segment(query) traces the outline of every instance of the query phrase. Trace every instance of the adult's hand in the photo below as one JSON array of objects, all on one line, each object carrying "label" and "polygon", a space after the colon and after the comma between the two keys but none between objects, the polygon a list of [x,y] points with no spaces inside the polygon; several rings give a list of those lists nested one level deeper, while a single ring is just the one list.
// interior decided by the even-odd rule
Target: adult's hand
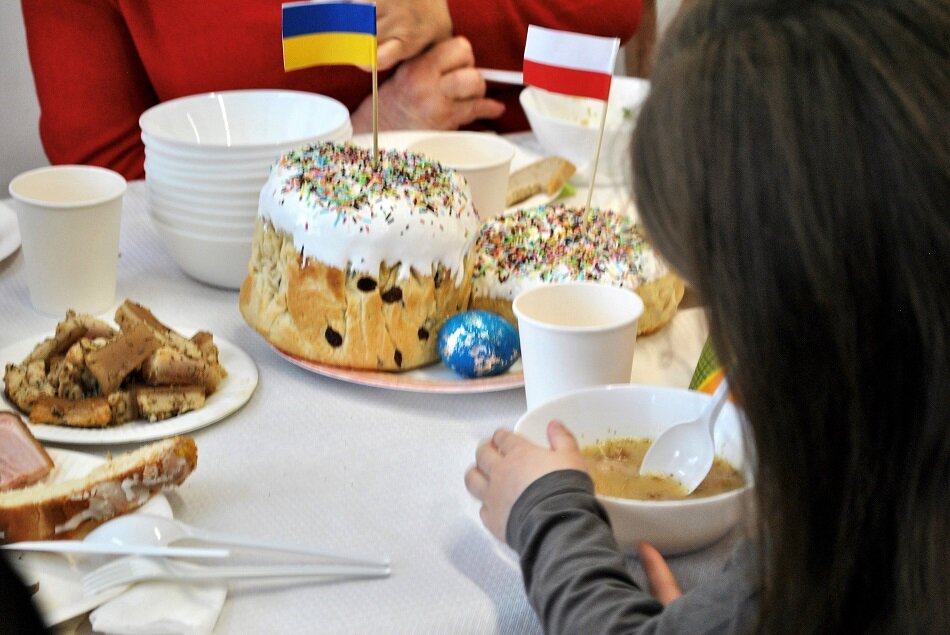
[{"label": "adult's hand", "polygon": [[388,69],[403,61],[414,57],[430,45],[450,38],[454,29],[446,0],[377,0],[377,61],[379,69]]},{"label": "adult's hand", "polygon": [[[379,89],[379,130],[414,129],[436,129],[453,130],[479,119],[493,119],[504,113],[504,104],[486,97],[486,83],[474,66],[474,57],[470,42],[461,36],[442,42],[416,57],[401,64],[396,71]],[[372,130],[372,97],[368,97],[353,114],[353,127],[358,133]]]},{"label": "adult's hand", "polygon": [[491,439],[480,445],[476,452],[476,465],[469,469],[465,476],[466,487],[471,494],[483,503],[480,512],[482,521],[492,534],[504,542],[507,522],[512,508],[517,500],[530,484],[546,474],[563,469],[574,469],[586,471],[586,464],[575,439],[568,429],[559,421],[550,421],[547,431],[551,449],[541,447],[506,429],[498,429]]}]

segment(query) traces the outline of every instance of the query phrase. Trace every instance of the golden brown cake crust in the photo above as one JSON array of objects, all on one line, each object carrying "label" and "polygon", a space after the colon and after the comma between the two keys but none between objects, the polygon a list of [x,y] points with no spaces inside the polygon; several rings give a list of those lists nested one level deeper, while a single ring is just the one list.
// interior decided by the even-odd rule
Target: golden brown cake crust
[{"label": "golden brown cake crust", "polygon": [[471,289],[472,259],[467,255],[460,281],[441,265],[434,265],[430,272],[423,273],[413,270],[407,278],[399,279],[399,263],[384,263],[375,276],[349,268],[343,270],[300,255],[294,246],[292,237],[274,228],[264,220],[258,219],[247,276],[241,288],[240,308],[245,320],[273,345],[284,352],[316,362],[345,367],[379,370],[405,370],[432,363],[438,359],[437,343],[438,331],[447,318],[467,308]]}]

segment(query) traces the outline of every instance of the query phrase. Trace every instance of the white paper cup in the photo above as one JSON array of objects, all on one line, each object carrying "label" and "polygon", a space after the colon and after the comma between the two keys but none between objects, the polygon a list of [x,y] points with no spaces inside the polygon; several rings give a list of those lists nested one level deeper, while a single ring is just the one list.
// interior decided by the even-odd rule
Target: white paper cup
[{"label": "white paper cup", "polygon": [[518,321],[524,373],[527,407],[531,409],[555,397],[584,387],[629,382],[631,373],[638,321],[644,309],[643,302],[637,294],[628,289],[588,282],[575,282],[541,286],[520,293],[513,302],[513,309]]},{"label": "white paper cup", "polygon": [[87,313],[98,313],[109,308],[115,299],[122,197],[126,187],[126,179],[112,170],[90,166],[68,165],[39,168],[20,174],[11,181],[9,189],[17,215],[22,238],[22,247],[31,301],[35,309],[43,313],[61,317],[69,309]]},{"label": "white paper cup", "polygon": [[476,132],[447,132],[420,139],[409,145],[408,151],[427,156],[462,174],[468,182],[475,208],[481,218],[485,221],[504,212],[511,164],[516,148],[509,142],[495,134]]}]

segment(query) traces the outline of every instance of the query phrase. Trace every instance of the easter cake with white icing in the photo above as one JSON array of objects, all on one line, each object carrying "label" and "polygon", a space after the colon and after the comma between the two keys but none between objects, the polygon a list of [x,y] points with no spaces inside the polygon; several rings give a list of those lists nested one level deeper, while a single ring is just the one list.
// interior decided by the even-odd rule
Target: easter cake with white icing
[{"label": "easter cake with white icing", "polygon": [[275,164],[262,191],[248,274],[240,290],[240,309],[246,321],[279,350],[308,360],[352,368],[401,371],[438,361],[437,337],[443,321],[467,308],[470,297],[473,264],[471,248],[480,223],[463,177],[418,154],[383,150],[375,160],[369,150],[346,144],[325,143],[304,147],[283,155]]},{"label": "easter cake with white icing", "polygon": [[475,246],[476,256],[471,309],[492,311],[517,324],[511,307],[513,299],[523,290],[546,284],[570,281],[593,281],[633,289],[641,296],[645,308],[638,324],[638,334],[645,334],[658,330],[674,316],[684,293],[684,285],[645,238],[639,226],[625,215],[605,209],[582,210],[561,205],[552,205],[516,210],[489,220],[481,228]]}]

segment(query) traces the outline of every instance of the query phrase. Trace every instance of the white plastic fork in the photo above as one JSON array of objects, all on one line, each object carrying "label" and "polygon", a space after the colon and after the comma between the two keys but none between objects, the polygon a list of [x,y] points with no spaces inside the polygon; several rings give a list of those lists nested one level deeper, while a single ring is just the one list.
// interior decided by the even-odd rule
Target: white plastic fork
[{"label": "white plastic fork", "polygon": [[299,577],[322,578],[362,578],[387,577],[390,573],[390,566],[372,568],[341,564],[242,565],[238,566],[205,566],[159,558],[148,558],[132,556],[115,560],[100,567],[83,576],[81,582],[85,596],[94,595],[112,587],[147,580],[178,580],[194,582],[249,578],[284,578]]},{"label": "white plastic fork", "polygon": [[85,542],[93,542],[117,545],[139,544],[144,545],[168,545],[186,539],[192,539],[218,546],[239,547],[255,550],[279,552],[319,558],[344,563],[377,567],[389,565],[389,558],[370,558],[304,547],[271,542],[221,532],[211,531],[189,525],[177,519],[140,513],[119,516],[96,528],[85,538]]}]

